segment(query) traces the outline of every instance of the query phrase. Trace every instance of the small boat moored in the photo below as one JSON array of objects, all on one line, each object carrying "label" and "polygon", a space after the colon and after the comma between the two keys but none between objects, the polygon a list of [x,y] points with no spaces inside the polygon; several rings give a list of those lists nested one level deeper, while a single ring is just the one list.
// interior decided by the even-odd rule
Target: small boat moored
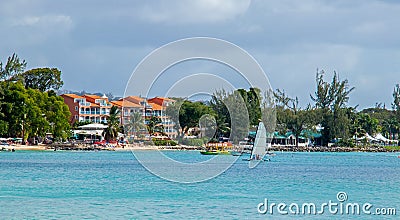
[{"label": "small boat moored", "polygon": [[207,143],[205,146],[205,150],[200,151],[201,154],[204,155],[231,155],[232,144],[229,142],[224,142],[220,143]]},{"label": "small boat moored", "polygon": [[232,154],[228,151],[224,150],[220,151],[222,150],[204,150],[199,152],[203,155],[227,155]]}]

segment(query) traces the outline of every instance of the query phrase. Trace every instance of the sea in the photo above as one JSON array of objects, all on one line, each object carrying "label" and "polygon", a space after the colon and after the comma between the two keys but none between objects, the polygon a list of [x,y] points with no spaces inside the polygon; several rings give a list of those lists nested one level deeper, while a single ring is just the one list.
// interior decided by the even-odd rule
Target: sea
[{"label": "sea", "polygon": [[[268,161],[262,162],[251,170],[245,156],[240,157],[226,170],[212,178],[192,183],[184,183],[166,179],[149,171],[130,151],[123,152],[45,151],[18,151],[14,152],[0,152],[0,219],[400,219],[400,162],[399,153],[328,153],[278,152]],[[165,151],[164,156],[188,163],[202,163],[216,156],[201,155],[198,151]],[[155,159],[152,163],[165,169],[177,177],[185,175],[182,171]],[[156,151],[144,151],[140,154],[157,155]]]}]

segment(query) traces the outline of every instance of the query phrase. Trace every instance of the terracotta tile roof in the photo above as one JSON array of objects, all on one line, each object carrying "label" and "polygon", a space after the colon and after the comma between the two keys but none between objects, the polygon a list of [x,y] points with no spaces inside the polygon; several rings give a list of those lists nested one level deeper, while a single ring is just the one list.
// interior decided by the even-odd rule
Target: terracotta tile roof
[{"label": "terracotta tile roof", "polygon": [[86,94],[83,96],[89,97],[95,99],[101,99],[103,98],[97,95],[94,95]]},{"label": "terracotta tile roof", "polygon": [[136,103],[137,104],[141,104],[139,103],[145,100],[145,99],[138,96],[128,96],[119,100],[121,101],[126,100],[130,102]]},{"label": "terracotta tile roof", "polygon": [[175,102],[175,100],[169,98],[163,97],[157,97],[159,96],[149,99],[148,100],[149,103],[155,103],[159,105],[164,105],[164,103],[169,102]]},{"label": "terracotta tile roof", "polygon": [[123,107],[138,108],[142,108],[142,106],[138,104],[131,102],[127,100],[121,100],[117,101],[111,101],[112,104],[117,106],[119,107]]},{"label": "terracotta tile roof", "polygon": [[64,96],[72,98],[84,98],[84,97],[74,94],[63,94],[60,96]]},{"label": "terracotta tile roof", "polygon": [[92,107],[100,107],[100,105],[96,103],[89,102],[87,102],[91,104],[89,105]]},{"label": "terracotta tile roof", "polygon": [[155,103],[150,103],[148,104],[152,106],[152,110],[163,110],[163,106],[159,105]]}]

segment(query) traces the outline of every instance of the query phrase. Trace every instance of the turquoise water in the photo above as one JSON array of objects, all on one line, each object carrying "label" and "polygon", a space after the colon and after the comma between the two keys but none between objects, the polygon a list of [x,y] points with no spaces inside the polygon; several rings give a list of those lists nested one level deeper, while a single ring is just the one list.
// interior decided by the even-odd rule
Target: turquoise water
[{"label": "turquoise water", "polygon": [[[269,162],[265,162],[253,169],[248,169],[248,162],[239,160],[228,170],[217,177],[201,183],[183,184],[170,182],[153,175],[141,166],[130,152],[19,152],[0,152],[0,219],[171,219],[309,219],[399,219],[400,211],[400,160],[396,154],[388,153],[279,153]],[[267,198],[269,202],[289,204],[311,202],[321,204],[330,200],[337,202],[337,192],[347,192],[348,198],[347,202],[370,203],[375,207],[386,208],[397,208],[396,216],[358,215],[333,215],[328,212],[321,215],[282,215],[276,212],[263,215],[258,213],[256,206]],[[176,160],[187,161],[203,161],[205,157],[197,152],[184,151],[164,152]],[[177,169],[176,175],[182,175]]]}]

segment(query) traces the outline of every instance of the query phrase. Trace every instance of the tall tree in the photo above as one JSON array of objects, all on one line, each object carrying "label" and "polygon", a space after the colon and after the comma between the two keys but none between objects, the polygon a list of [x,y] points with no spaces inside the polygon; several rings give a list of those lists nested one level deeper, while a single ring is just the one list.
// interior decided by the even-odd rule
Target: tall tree
[{"label": "tall tree", "polygon": [[211,108],[212,108],[216,115],[216,127],[215,137],[213,138],[218,138],[223,136],[225,137],[229,137],[230,135],[231,120],[229,111],[223,100],[228,96],[228,95],[224,89],[221,90],[217,91],[213,94],[213,95],[209,103]]},{"label": "tall tree", "polygon": [[210,106],[214,111],[216,116],[215,120],[216,126],[215,138],[223,137],[230,137],[231,141],[237,143],[247,137],[250,125],[249,122],[249,115],[246,103],[241,95],[240,91],[234,91],[229,93],[222,89],[214,93],[210,102]]},{"label": "tall tree", "polygon": [[126,131],[129,132],[134,132],[135,136],[137,137],[140,130],[146,128],[142,114],[139,112],[134,112],[130,115],[129,120],[124,126]]},{"label": "tall tree", "polygon": [[261,92],[259,88],[250,88],[248,92],[244,89],[238,89],[237,91],[239,92],[243,99],[246,105],[248,111],[250,124],[252,126],[257,126],[261,117],[261,104],[260,100],[262,99]]},{"label": "tall tree", "polygon": [[396,113],[397,119],[400,123],[400,85],[398,84],[396,84],[396,85],[393,92],[393,100],[394,98],[392,106]]},{"label": "tall tree", "polygon": [[278,89],[274,94],[276,98],[276,103],[278,104],[277,113],[277,117],[278,123],[283,124],[287,126],[286,128],[292,132],[296,139],[296,147],[300,146],[299,145],[299,139],[304,129],[310,129],[314,126],[315,122],[314,117],[314,111],[309,104],[307,109],[302,109],[299,105],[298,98],[291,98],[285,94],[285,92]]},{"label": "tall tree", "polygon": [[194,128],[199,127],[199,123],[200,119],[203,115],[209,114],[213,114],[212,109],[208,106],[201,102],[192,102],[185,100],[182,104],[179,113],[179,121],[180,125],[182,128],[184,133],[187,134],[187,133],[190,128]]},{"label": "tall tree", "polygon": [[11,80],[16,76],[24,72],[27,62],[24,60],[21,61],[19,57],[14,53],[11,57],[8,57],[7,62],[5,65],[1,62],[0,63],[0,81],[7,81]]},{"label": "tall tree", "polygon": [[70,114],[68,107],[64,102],[62,98],[52,93],[43,93],[34,89],[25,89],[21,82],[0,82],[0,84],[7,84],[8,88],[0,100],[2,103],[0,120],[5,124],[5,129],[2,129],[0,134],[13,137],[22,137],[25,139],[40,136],[44,136],[48,132],[53,133],[53,136],[57,139],[64,139],[68,136],[68,132],[70,127],[68,121]]},{"label": "tall tree", "polygon": [[148,119],[147,125],[147,129],[150,135],[152,135],[157,132],[163,134],[164,134],[164,128],[162,124],[162,120],[158,117],[152,116],[149,121]]},{"label": "tall tree", "polygon": [[349,138],[349,130],[351,125],[347,108],[347,104],[349,99],[349,95],[354,89],[354,87],[350,87],[347,80],[340,80],[337,73],[335,72],[331,83],[324,81],[324,71],[317,71],[316,76],[316,82],[317,86],[316,91],[314,95],[310,95],[311,99],[315,102],[315,107],[320,109],[321,113],[319,122],[324,129],[322,131],[323,137],[322,139],[323,145],[327,145],[329,142],[331,140],[339,138]]},{"label": "tall tree", "polygon": [[61,79],[61,71],[56,68],[35,68],[37,69],[32,69],[25,72],[21,74],[19,74],[19,76],[23,81],[25,85],[25,88],[28,88],[37,89],[43,92],[51,89],[56,90],[60,89],[62,87],[63,83]]},{"label": "tall tree", "polygon": [[112,106],[110,110],[109,116],[107,122],[107,126],[103,132],[103,135],[107,141],[114,140],[118,137],[119,127],[119,116],[120,112],[117,106]]}]

